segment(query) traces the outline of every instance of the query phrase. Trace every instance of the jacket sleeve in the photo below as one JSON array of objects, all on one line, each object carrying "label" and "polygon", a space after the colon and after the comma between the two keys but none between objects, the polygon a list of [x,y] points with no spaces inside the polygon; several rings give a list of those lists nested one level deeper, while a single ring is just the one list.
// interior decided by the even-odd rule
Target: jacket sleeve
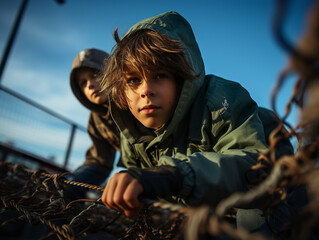
[{"label": "jacket sleeve", "polygon": [[[114,147],[109,143],[107,135],[109,134],[105,133],[112,130],[112,127],[107,126],[107,122],[97,121],[94,119],[99,116],[95,116],[91,113],[89,120],[88,127],[88,133],[92,142],[91,147],[87,150],[86,154],[86,158],[83,165],[93,165],[100,169],[100,172],[102,172],[105,178],[108,177],[113,168],[113,164],[115,159],[116,151]],[[99,127],[98,125],[104,125]]]},{"label": "jacket sleeve", "polygon": [[[94,116],[91,112],[88,125],[88,133],[92,142],[91,147],[87,150],[86,154],[86,158],[83,164],[74,171],[67,179],[83,183],[88,183],[94,185],[101,185],[106,179],[109,175],[113,168],[113,164],[115,159],[116,150],[108,141],[106,136],[103,137],[101,133],[102,129],[109,129],[105,122],[103,128],[99,128],[96,124],[102,124],[102,121],[96,121],[95,118],[99,116]],[[67,196],[69,200],[73,200],[82,198],[86,198],[87,189],[80,187],[73,186],[67,190]]]},{"label": "jacket sleeve", "polygon": [[238,84],[234,83],[215,81],[215,86],[210,86],[206,94],[207,101],[204,110],[204,117],[201,131],[209,143],[210,149],[188,155],[177,153],[172,157],[162,156],[159,161],[159,165],[167,165],[179,167],[181,173],[184,177],[183,185],[180,195],[180,200],[185,203],[191,205],[209,204],[215,206],[223,199],[235,192],[242,192],[247,191],[247,185],[245,177],[246,171],[252,166],[256,164],[258,156],[260,152],[266,152],[268,148],[266,142],[262,123],[258,115],[258,108],[256,104],[250,97],[247,91]]},{"label": "jacket sleeve", "polygon": [[[262,122],[264,130],[267,143],[269,146],[270,136],[272,132],[272,131],[276,129],[277,128],[280,121],[279,117],[272,111],[268,109],[261,107],[259,107],[258,112],[258,114]],[[276,143],[276,157],[277,159],[285,155],[293,155],[294,153],[294,148],[289,138],[285,137],[289,134],[288,133],[287,129],[283,126],[277,134],[277,136],[281,136],[283,137],[280,141]]]}]

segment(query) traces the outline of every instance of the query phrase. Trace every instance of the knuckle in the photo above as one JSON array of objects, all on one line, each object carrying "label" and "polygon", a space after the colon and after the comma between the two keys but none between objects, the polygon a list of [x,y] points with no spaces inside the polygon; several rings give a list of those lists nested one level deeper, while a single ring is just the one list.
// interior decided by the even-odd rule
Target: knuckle
[{"label": "knuckle", "polygon": [[121,174],[122,173],[116,172],[118,173],[114,173],[113,178],[119,178]]},{"label": "knuckle", "polygon": [[115,197],[113,203],[113,204],[120,205],[124,202],[123,201],[122,197]]},{"label": "knuckle", "polygon": [[134,199],[132,195],[124,195],[123,197],[125,202],[130,203],[134,202]]},{"label": "knuckle", "polygon": [[108,198],[106,202],[109,206],[113,206],[114,204],[114,202],[112,198]]},{"label": "knuckle", "polygon": [[132,179],[132,184],[137,185],[139,184],[139,181],[135,178]]}]

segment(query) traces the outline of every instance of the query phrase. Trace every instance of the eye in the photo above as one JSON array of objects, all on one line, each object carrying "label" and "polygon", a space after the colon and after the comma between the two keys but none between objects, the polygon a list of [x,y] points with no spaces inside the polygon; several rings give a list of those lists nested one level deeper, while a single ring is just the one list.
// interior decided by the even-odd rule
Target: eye
[{"label": "eye", "polygon": [[87,81],[85,80],[82,81],[81,80],[79,84],[80,88],[84,88],[87,84]]},{"label": "eye", "polygon": [[156,79],[163,79],[168,77],[169,76],[165,73],[157,73],[155,76]]},{"label": "eye", "polygon": [[139,78],[135,77],[132,77],[127,79],[127,84],[131,85],[134,84],[140,83],[141,80]]}]

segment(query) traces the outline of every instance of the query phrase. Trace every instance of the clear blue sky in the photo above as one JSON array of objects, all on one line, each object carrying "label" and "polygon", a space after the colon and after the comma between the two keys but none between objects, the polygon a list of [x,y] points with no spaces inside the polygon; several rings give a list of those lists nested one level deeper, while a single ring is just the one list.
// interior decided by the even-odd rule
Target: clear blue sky
[{"label": "clear blue sky", "polygon": [[[287,55],[277,44],[272,34],[271,23],[275,8],[276,0],[163,0],[159,1],[131,0],[65,0],[65,4],[59,4],[53,0],[29,0],[20,28],[11,52],[3,75],[1,83],[6,86],[80,124],[86,127],[89,112],[77,102],[69,87],[69,73],[73,59],[80,50],[93,47],[110,52],[115,43],[112,37],[113,30],[118,26],[120,35],[124,34],[132,25],[141,20],[171,10],[177,11],[189,21],[193,29],[203,56],[207,74],[211,73],[240,83],[247,89],[258,104],[270,108],[270,95],[276,81],[287,60]],[[313,1],[309,0],[294,0],[289,3],[290,8],[284,31],[290,39],[296,41],[304,26],[306,12]],[[15,18],[22,0],[0,0],[0,53],[2,54]],[[287,86],[281,94],[279,108],[282,114],[287,100],[291,95],[291,89]],[[290,120],[294,124],[297,116],[291,116]]]}]

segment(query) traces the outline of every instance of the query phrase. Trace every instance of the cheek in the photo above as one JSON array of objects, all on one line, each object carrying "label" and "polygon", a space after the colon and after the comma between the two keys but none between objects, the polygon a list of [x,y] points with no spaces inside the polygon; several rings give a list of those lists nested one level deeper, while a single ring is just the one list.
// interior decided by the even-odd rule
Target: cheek
[{"label": "cheek", "polygon": [[89,92],[87,88],[85,88],[84,87],[83,92],[86,97],[86,98],[90,99],[91,98],[91,94],[90,96]]},{"label": "cheek", "polygon": [[125,90],[124,94],[125,93],[124,95],[127,102],[128,104],[130,101],[130,94],[128,90]]},{"label": "cheek", "polygon": [[178,100],[178,96],[176,86],[174,85],[172,85],[168,88],[166,88],[171,90],[169,91],[167,91],[165,92],[168,97],[167,98],[170,104],[175,105],[175,104]]},{"label": "cheek", "polygon": [[126,90],[125,93],[125,99],[128,106],[131,111],[132,108],[132,98],[130,93],[128,93],[130,92]]}]

